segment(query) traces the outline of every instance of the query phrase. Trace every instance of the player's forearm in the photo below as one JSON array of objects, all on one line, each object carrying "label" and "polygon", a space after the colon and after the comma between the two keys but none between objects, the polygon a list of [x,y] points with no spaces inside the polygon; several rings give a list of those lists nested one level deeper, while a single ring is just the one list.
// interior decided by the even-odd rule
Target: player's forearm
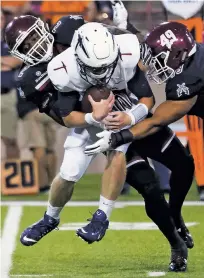
[{"label": "player's forearm", "polygon": [[135,34],[137,37],[140,43],[144,41],[144,35],[142,35],[140,31],[133,26],[128,20],[127,22],[127,30],[133,34]]},{"label": "player's forearm", "polygon": [[152,97],[143,97],[139,99],[139,103],[141,103],[147,106],[149,112],[154,106],[155,104],[155,100],[153,95]]},{"label": "player's forearm", "polygon": [[70,128],[77,127],[84,127],[88,126],[88,124],[85,120],[85,113],[80,112],[76,111],[74,111],[72,112],[68,115],[64,117],[63,118],[64,123],[66,127]]},{"label": "player's forearm", "polygon": [[116,148],[124,144],[129,143],[135,140],[139,140],[145,137],[153,134],[160,130],[163,127],[158,125],[156,125],[151,122],[151,118],[148,118],[139,123],[136,124],[136,125],[129,129],[125,129],[120,131],[121,132],[113,133],[111,135],[111,146],[112,148]]},{"label": "player's forearm", "polygon": [[72,111],[68,116],[64,117],[63,118],[64,123],[66,127],[70,128],[75,127],[86,127],[91,125],[99,127],[101,127],[101,123],[95,120],[92,114],[93,113],[85,113],[87,114],[80,112],[76,111]]},{"label": "player's forearm", "polygon": [[149,112],[153,107],[155,102],[154,101],[154,97],[149,97],[151,98],[145,97],[144,97],[140,99],[137,105],[133,105],[132,109],[131,109],[127,112],[126,112],[129,116],[131,120],[131,126],[133,126],[137,123],[145,119],[147,116]]},{"label": "player's forearm", "polygon": [[130,132],[132,133],[135,140],[138,140],[150,135],[151,135],[159,131],[162,127],[162,126],[155,124],[151,119],[153,118],[148,118],[137,124],[131,128],[130,127]]}]

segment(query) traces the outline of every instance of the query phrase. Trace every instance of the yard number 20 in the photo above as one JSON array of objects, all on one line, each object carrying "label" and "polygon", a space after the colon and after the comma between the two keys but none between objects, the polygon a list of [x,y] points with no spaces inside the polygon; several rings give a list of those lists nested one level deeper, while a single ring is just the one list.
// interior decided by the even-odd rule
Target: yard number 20
[{"label": "yard number 20", "polygon": [[171,30],[167,30],[165,33],[160,36],[160,42],[162,46],[166,46],[170,49],[172,45],[177,39],[173,32]]}]

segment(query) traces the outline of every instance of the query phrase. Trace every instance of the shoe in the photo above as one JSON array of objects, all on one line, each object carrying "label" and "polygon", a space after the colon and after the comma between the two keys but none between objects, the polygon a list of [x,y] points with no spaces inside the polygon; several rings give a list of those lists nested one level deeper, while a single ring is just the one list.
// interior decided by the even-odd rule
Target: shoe
[{"label": "shoe", "polygon": [[102,210],[98,209],[93,215],[92,219],[89,219],[87,220],[91,222],[89,224],[81,228],[80,228],[76,231],[76,235],[78,236],[90,244],[96,241],[100,241],[104,236],[109,225],[109,222],[106,215]]},{"label": "shoe", "polygon": [[187,267],[188,250],[186,245],[183,241],[183,243],[180,247],[176,248],[172,248],[171,251],[171,261],[169,265],[169,271],[174,272],[182,272],[186,271]]},{"label": "shoe", "polygon": [[192,249],[194,246],[194,242],[192,236],[189,231],[185,225],[184,223],[182,226],[182,227],[177,230],[180,236],[184,241],[187,247],[187,248]]},{"label": "shoe", "polygon": [[43,218],[31,226],[24,230],[20,237],[20,241],[23,245],[27,246],[31,246],[35,244],[42,238],[47,234],[53,230],[56,229],[59,224],[60,221],[53,218],[49,216],[45,213]]}]

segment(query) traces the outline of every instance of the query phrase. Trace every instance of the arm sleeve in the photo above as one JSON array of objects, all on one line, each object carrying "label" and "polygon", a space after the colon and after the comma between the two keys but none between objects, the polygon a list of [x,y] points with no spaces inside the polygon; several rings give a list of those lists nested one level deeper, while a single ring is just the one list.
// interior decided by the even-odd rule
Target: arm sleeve
[{"label": "arm sleeve", "polygon": [[57,112],[53,110],[55,109],[50,109],[50,110],[45,112],[45,114],[46,114],[54,120],[54,121],[63,126],[65,126],[64,121],[63,123],[62,117],[61,117],[56,113]]},{"label": "arm sleeve", "polygon": [[58,92],[58,99],[57,104],[59,109],[59,113],[61,117],[65,117],[67,116],[73,111],[80,110],[78,109],[79,105],[79,95],[78,93],[73,91],[73,92],[66,93],[62,92]]},{"label": "arm sleeve", "polygon": [[136,72],[132,79],[127,83],[128,85],[128,89],[139,99],[143,98],[144,97],[152,97],[153,95],[153,93],[149,84],[147,80],[143,71],[142,72],[138,66],[137,67]]},{"label": "arm sleeve", "polygon": [[140,43],[144,41],[144,37],[138,29],[136,29],[128,20],[127,25],[127,30],[133,34],[135,34],[137,37]]}]

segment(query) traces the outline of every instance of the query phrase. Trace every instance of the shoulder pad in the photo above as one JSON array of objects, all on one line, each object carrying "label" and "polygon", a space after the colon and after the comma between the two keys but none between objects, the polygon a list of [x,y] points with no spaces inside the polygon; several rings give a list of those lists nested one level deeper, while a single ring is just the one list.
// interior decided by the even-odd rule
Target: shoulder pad
[{"label": "shoulder pad", "polygon": [[204,86],[204,82],[198,77],[197,77],[190,75],[185,75],[184,71],[182,74],[176,76],[168,81],[166,87],[166,96],[167,100],[183,100],[191,98],[200,93],[201,88]]},{"label": "shoulder pad", "polygon": [[64,91],[64,87],[65,88],[69,87],[70,76],[69,75],[70,69],[69,71],[70,65],[72,63],[69,62],[70,58],[70,48],[67,49],[55,57],[48,63],[48,65],[47,69],[49,77],[55,88],[60,91]]},{"label": "shoulder pad", "polygon": [[54,90],[54,88],[48,76],[47,69],[47,63],[43,63],[45,64],[40,64],[33,67],[25,67],[21,69],[17,77],[16,76],[17,86],[18,90],[21,97],[29,98],[29,96],[33,95],[39,91],[44,93],[49,91],[50,92]]},{"label": "shoulder pad", "polygon": [[85,23],[84,20],[83,16],[79,15],[68,15],[70,16],[65,16],[61,18],[56,22],[52,28],[51,33],[52,33],[54,37],[55,43],[59,43],[65,45],[70,46],[75,31]]},{"label": "shoulder pad", "polygon": [[83,92],[91,85],[81,78],[78,68],[75,56],[75,52],[73,48],[71,47],[70,47],[58,55],[52,60],[49,62],[48,67],[48,73],[49,77],[53,84],[56,89],[61,92],[70,92],[72,91]]},{"label": "shoulder pad", "polygon": [[115,37],[120,49],[121,57],[124,67],[129,68],[129,67],[133,67],[137,65],[140,59],[140,51],[139,42],[136,35],[130,34],[123,34],[121,35],[116,35]]}]

